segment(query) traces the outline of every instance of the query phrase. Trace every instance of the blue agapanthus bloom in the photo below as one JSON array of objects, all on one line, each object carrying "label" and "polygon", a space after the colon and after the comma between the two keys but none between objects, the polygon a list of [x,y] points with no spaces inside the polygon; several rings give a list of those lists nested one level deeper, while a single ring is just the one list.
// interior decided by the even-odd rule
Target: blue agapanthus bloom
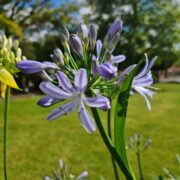
[{"label": "blue agapanthus bloom", "polygon": [[[63,27],[61,36],[60,37],[64,49],[62,52],[60,49],[56,48],[51,55],[53,62],[42,62],[42,63],[29,60],[21,61],[17,63],[17,67],[24,73],[33,73],[41,71],[47,76],[48,81],[44,81],[40,84],[40,88],[46,95],[39,100],[38,105],[45,107],[53,105],[61,101],[65,101],[62,105],[51,112],[48,116],[48,120],[52,120],[62,116],[70,112],[74,112],[76,108],[78,111],[80,122],[85,129],[89,132],[95,131],[95,125],[93,119],[87,109],[86,106],[107,110],[111,108],[110,99],[112,100],[112,97],[116,97],[117,87],[120,87],[124,80],[136,65],[132,65],[127,68],[121,73],[118,70],[118,64],[122,62],[126,59],[125,55],[114,55],[112,54],[119,40],[119,35],[122,29],[122,22],[118,20],[112,23],[103,41],[97,39],[97,32],[96,28],[93,24],[89,28],[83,24],[79,25],[77,34],[70,34],[66,27]],[[144,97],[147,103],[148,109],[150,109],[150,105],[147,96],[151,98],[154,93],[151,86],[150,86],[153,82],[151,71],[150,71],[155,61],[155,57],[149,64],[148,59],[146,54],[146,63],[143,69],[134,78],[132,83],[131,94],[136,91]]]},{"label": "blue agapanthus bloom", "polygon": [[151,69],[154,64],[157,57],[155,57],[151,60],[150,64],[148,60],[147,54],[145,54],[145,65],[141,71],[134,77],[132,84],[132,91],[130,92],[133,92],[133,90],[137,91],[139,94],[143,96],[146,101],[147,106],[150,111],[151,107],[148,98],[148,96],[151,100],[154,93],[153,88],[150,86],[153,84],[153,80],[152,76]]},{"label": "blue agapanthus bloom", "polygon": [[52,120],[62,116],[63,115],[67,114],[69,112],[74,112],[75,109],[78,108],[78,111],[80,122],[85,129],[89,132],[95,131],[95,125],[93,120],[91,116],[87,110],[85,106],[86,105],[90,107],[97,107],[105,110],[110,109],[110,104],[109,99],[101,95],[97,95],[94,97],[86,97],[85,92],[87,88],[88,84],[87,75],[86,69],[81,69],[76,72],[74,79],[74,84],[72,85],[70,81],[66,75],[62,72],[58,71],[57,74],[57,78],[59,82],[59,86],[56,86],[50,82],[43,82],[40,84],[40,88],[47,96],[44,97],[37,103],[41,106],[49,106],[63,100],[67,100],[68,101],[61,106],[52,111],[48,116],[48,120]]},{"label": "blue agapanthus bloom", "polygon": [[117,55],[113,56],[110,51],[106,50],[103,57],[100,56],[103,49],[102,50],[103,45],[101,41],[102,40],[97,40],[96,44],[96,48],[97,58],[94,54],[92,57],[92,71],[94,74],[94,75],[98,74],[104,78],[108,80],[109,79],[111,79],[117,75],[117,71],[118,69],[116,65],[124,61],[127,58],[123,55]]}]

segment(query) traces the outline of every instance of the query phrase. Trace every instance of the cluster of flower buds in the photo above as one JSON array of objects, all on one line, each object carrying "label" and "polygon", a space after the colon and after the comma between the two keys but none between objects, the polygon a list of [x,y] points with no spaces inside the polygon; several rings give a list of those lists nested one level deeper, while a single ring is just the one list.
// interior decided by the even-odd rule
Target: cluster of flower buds
[{"label": "cluster of flower buds", "polygon": [[143,143],[141,137],[139,134],[134,134],[134,136],[130,137],[128,141],[127,149],[131,149],[132,151],[137,153],[138,152],[142,152],[146,150],[152,143],[152,140],[150,139],[145,139]]},{"label": "cluster of flower buds", "polygon": [[[51,56],[53,62],[40,62],[29,60],[22,61],[17,63],[17,67],[24,73],[33,73],[41,71],[45,73],[47,81],[45,81],[40,84],[40,89],[47,95],[39,100],[38,105],[45,107],[53,105],[61,101],[66,101],[64,104],[57,108],[48,115],[48,120],[53,120],[70,112],[74,112],[77,107],[78,111],[80,122],[85,129],[89,132],[95,131],[95,127],[93,119],[86,108],[86,106],[97,108],[105,111],[111,108],[110,99],[115,96],[114,92],[117,92],[117,88],[120,88],[124,80],[136,65],[132,65],[123,71],[122,73],[118,72],[118,65],[126,59],[125,55],[114,55],[113,52],[119,40],[120,33],[122,29],[122,21],[116,20],[111,24],[103,41],[97,39],[97,30],[95,25],[92,25],[88,28],[85,24],[81,24],[78,26],[76,34],[70,34],[67,28],[63,26],[60,38],[63,48],[63,50],[56,48],[50,56]],[[131,95],[135,90],[144,97],[147,103],[149,110],[150,108],[148,97],[152,98],[153,92],[150,86],[153,82],[151,72],[151,68],[155,61],[156,57],[149,63],[147,56],[146,54],[146,64],[140,73],[134,78],[132,86]]]},{"label": "cluster of flower buds", "polygon": [[74,180],[72,179],[77,180],[85,180],[87,178],[88,174],[88,172],[86,171],[84,171],[77,176],[71,173],[73,172],[69,171],[68,172],[67,165],[61,160],[59,160],[59,169],[57,173],[57,171],[53,171],[53,174],[54,178],[50,178],[49,176],[46,176],[42,179],[45,180]]},{"label": "cluster of flower buds", "polygon": [[16,67],[16,63],[24,59],[26,59],[25,56],[22,56],[22,51],[20,47],[19,48],[19,44],[18,40],[14,40],[14,41],[10,38],[8,38],[4,35],[1,36],[0,51],[0,93],[2,97],[4,97],[7,85],[13,88],[18,89],[19,89],[12,75],[14,75],[19,71]]}]

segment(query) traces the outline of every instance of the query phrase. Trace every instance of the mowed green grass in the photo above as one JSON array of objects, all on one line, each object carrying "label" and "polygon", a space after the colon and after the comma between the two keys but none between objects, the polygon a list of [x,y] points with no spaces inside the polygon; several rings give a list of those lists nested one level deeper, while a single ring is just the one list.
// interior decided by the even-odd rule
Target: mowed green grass
[{"label": "mowed green grass", "polygon": [[[46,175],[51,175],[52,170],[57,169],[57,162],[60,158],[67,163],[69,167],[71,167],[74,173],[77,174],[84,170],[89,171],[89,180],[98,180],[102,176],[109,180],[113,180],[114,178],[113,172],[109,155],[98,132],[88,134],[81,126],[77,117],[76,113],[64,117],[52,122],[48,122],[45,118],[52,108],[42,108],[37,106],[36,103],[39,97],[35,96],[27,96],[23,97],[15,97],[11,98],[11,102],[9,122],[8,162],[9,166],[9,180],[39,180]],[[151,138],[153,142],[150,148],[142,154],[142,165],[145,179],[155,179],[157,175],[164,174],[161,167],[165,167],[178,174],[179,168],[176,163],[175,156],[178,152],[180,155],[180,85],[176,84],[159,84],[155,86],[158,87],[162,90],[158,94],[154,96],[152,103],[152,110],[148,111],[144,100],[140,95],[136,94],[130,98],[126,130],[126,136],[127,138],[138,132],[143,138]],[[0,104],[0,179],[3,179],[2,146],[3,120],[3,103],[1,99]],[[132,168],[139,180],[135,155],[132,152],[128,151],[128,155]],[[106,120],[104,119],[104,124],[106,124]]]}]

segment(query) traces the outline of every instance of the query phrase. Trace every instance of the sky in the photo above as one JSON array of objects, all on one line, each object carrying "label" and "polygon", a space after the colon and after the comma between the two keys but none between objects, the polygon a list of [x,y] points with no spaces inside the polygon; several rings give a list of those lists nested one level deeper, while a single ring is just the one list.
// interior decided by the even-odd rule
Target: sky
[{"label": "sky", "polygon": [[67,3],[71,1],[72,0],[52,0],[53,5],[56,7],[65,2],[67,2]]}]

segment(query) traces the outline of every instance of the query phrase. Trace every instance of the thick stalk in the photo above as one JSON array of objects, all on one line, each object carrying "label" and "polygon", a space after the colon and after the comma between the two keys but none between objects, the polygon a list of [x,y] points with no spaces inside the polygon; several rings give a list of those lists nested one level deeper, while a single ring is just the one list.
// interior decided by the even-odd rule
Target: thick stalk
[{"label": "thick stalk", "polygon": [[[112,140],[111,131],[111,109],[109,109],[107,113],[107,124],[108,134],[111,140]],[[111,155],[112,163],[113,167],[116,180],[119,180],[119,177],[116,165],[114,158],[112,155],[111,153]]]},{"label": "thick stalk", "polygon": [[5,98],[4,114],[4,129],[3,140],[3,144],[4,148],[3,146],[4,163],[4,180],[7,180],[8,178],[8,174],[7,170],[8,172],[7,161],[7,142],[8,136],[7,138],[8,132],[8,116],[9,102],[10,88],[11,87],[7,86]]},{"label": "thick stalk", "polygon": [[91,108],[92,112],[93,115],[97,126],[101,136],[107,148],[113,157],[114,158],[121,169],[123,173],[126,177],[129,180],[135,180],[135,177],[132,176],[123,162],[118,153],[113,145],[111,140],[108,135],[107,135],[101,122],[101,119],[98,112],[96,108]]}]

